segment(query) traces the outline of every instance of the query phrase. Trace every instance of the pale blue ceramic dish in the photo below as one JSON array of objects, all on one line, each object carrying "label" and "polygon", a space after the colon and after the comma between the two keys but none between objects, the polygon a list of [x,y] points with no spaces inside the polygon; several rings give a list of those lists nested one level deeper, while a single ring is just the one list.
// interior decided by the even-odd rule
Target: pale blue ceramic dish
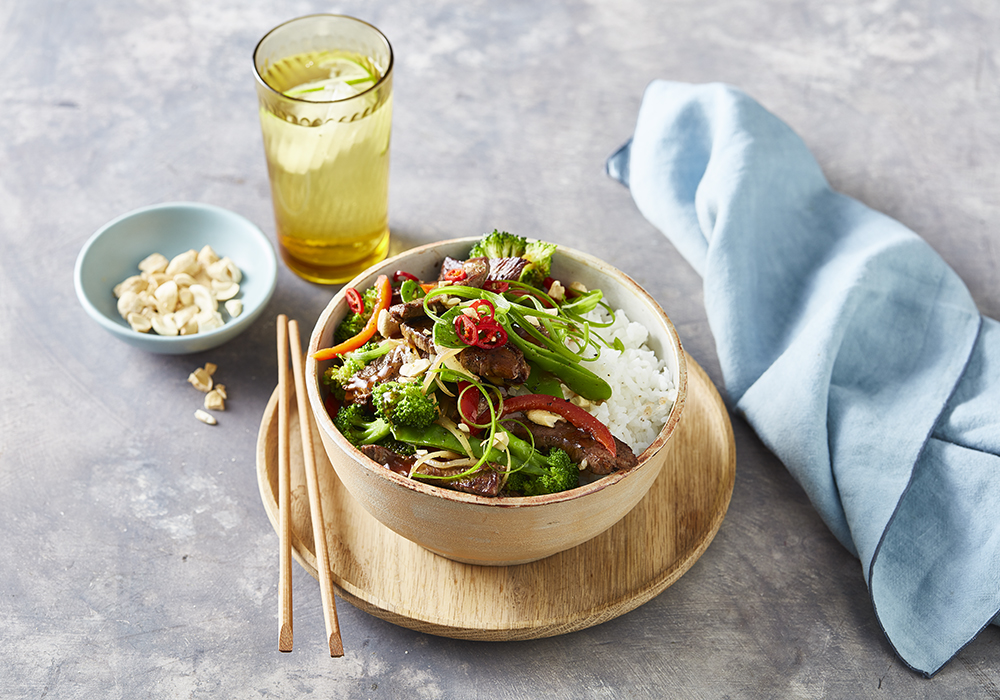
[{"label": "pale blue ceramic dish", "polygon": [[[260,316],[274,292],[277,278],[277,259],[272,244],[259,228],[241,216],[216,206],[194,203],[168,203],[142,208],[120,216],[99,229],[85,244],[76,261],[74,279],[77,296],[88,314],[115,337],[143,350],[165,354],[188,354],[216,347],[232,339],[245,330]],[[243,273],[239,297],[243,303],[243,312],[215,330],[187,336],[163,336],[133,331],[117,311],[117,301],[113,294],[113,287],[128,277],[138,273],[137,264],[151,253],[158,252],[169,258],[190,249],[200,250],[206,244],[212,246],[219,255],[230,257]]]}]

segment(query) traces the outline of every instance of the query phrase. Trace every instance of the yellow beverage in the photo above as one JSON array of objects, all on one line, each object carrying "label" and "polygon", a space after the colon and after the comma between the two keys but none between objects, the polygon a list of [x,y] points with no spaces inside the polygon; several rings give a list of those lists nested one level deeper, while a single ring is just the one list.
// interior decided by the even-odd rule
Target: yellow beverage
[{"label": "yellow beverage", "polygon": [[321,283],[344,282],[387,255],[389,241],[388,212],[389,154],[392,103],[391,90],[391,62],[387,65],[361,53],[336,50],[319,50],[300,53],[271,62],[259,74],[272,93],[266,94],[260,90],[260,116],[281,254],[291,269],[304,278]]}]

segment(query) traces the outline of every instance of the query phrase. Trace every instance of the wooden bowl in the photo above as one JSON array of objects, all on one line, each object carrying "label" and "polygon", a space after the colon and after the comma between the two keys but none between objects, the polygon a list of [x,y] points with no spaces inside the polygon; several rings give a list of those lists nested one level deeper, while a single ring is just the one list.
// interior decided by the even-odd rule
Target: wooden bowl
[{"label": "wooden bowl", "polygon": [[647,345],[668,362],[675,378],[679,395],[657,438],[639,456],[639,464],[630,471],[615,473],[566,492],[534,497],[488,498],[441,488],[404,477],[365,457],[338,432],[324,406],[321,376],[328,363],[312,360],[312,353],[332,345],[333,332],[347,312],[344,289],[370,287],[378,275],[404,270],[424,279],[434,279],[443,257],[464,258],[478,237],[435,243],[416,248],[371,267],[348,284],[334,297],[321,315],[310,338],[305,369],[310,405],[331,464],[347,490],[371,515],[393,531],[435,553],[460,562],[487,565],[510,565],[535,561],[576,546],[600,534],[625,516],[645,496],[665,462],[667,445],[681,417],[687,392],[687,372],[684,354],[674,326],[658,304],[628,276],[595,257],[560,246],[554,258],[552,276],[565,282],[580,281],[589,289],[601,289],[612,307],[623,309],[630,320],[641,323],[650,331]]}]

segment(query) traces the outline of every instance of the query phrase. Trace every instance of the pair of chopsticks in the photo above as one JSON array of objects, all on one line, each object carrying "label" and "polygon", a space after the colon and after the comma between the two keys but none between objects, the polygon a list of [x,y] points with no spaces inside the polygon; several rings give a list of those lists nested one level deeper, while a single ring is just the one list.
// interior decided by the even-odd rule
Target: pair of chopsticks
[{"label": "pair of chopsticks", "polygon": [[324,617],[331,657],[342,657],[344,653],[336,608],[319,487],[303,363],[303,356],[298,326],[295,320],[289,321],[285,314],[277,316],[277,349],[278,359],[279,525],[280,554],[279,577],[279,651],[291,652],[293,643],[291,564],[290,454],[289,425],[290,400],[288,378],[288,358],[290,345],[295,390],[303,451],[303,455]]}]

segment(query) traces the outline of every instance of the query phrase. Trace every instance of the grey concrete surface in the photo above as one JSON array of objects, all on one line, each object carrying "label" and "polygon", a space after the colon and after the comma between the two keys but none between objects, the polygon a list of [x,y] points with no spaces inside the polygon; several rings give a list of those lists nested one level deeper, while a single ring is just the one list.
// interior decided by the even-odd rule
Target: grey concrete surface
[{"label": "grey concrete surface", "polygon": [[[1000,317],[1000,8],[992,2],[742,0],[595,0],[263,2],[256,0],[6,0],[0,6],[0,377],[0,696],[15,698],[998,698],[1000,631],[988,628],[931,681],[912,673],[893,655],[873,615],[858,563],[830,536],[796,483],[740,419],[734,417],[739,469],[730,511],[711,547],[684,577],[651,602],[618,619],[575,634],[523,643],[468,643],[411,632],[340,604],[346,656],[336,661],[324,655],[318,584],[298,567],[294,575],[296,651],[287,656],[276,651],[277,538],[260,503],[254,471],[254,440],[275,377],[274,316],[283,312],[310,327],[333,291],[301,281],[283,268],[267,315],[241,338],[212,352],[180,358],[145,354],[116,341],[86,316],[73,295],[72,266],[82,244],[101,224],[130,209],[162,201],[193,200],[232,208],[274,235],[250,59],[255,42],[275,23],[315,11],[340,11],[372,21],[391,38],[397,54],[391,205],[394,249],[501,228],[562,243],[602,256],[643,283],[672,316],[690,353],[722,385],[698,277],[636,210],[626,191],[603,175],[603,162],[631,133],[643,88],[653,78],[737,84],[791,124],[813,150],[835,187],[904,222],[927,239],[963,277],[984,314]],[[217,427],[207,428],[190,417],[200,398],[185,382],[189,370],[214,361],[231,397]]]}]

